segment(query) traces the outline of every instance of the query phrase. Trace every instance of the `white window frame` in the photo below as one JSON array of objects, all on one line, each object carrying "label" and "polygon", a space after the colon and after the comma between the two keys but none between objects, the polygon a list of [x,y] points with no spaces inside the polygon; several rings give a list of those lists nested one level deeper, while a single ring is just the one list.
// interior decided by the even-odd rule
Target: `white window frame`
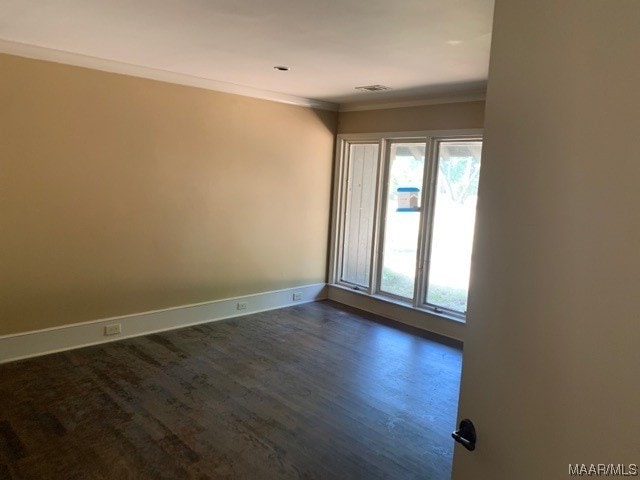
[{"label": "white window frame", "polygon": [[[373,254],[377,249],[378,210],[378,190],[380,182],[380,168],[382,161],[380,147],[378,143],[377,173],[376,171],[374,202],[374,215],[372,229],[372,254],[369,260],[369,286],[365,287],[358,284],[342,281],[343,249],[346,231],[345,222],[348,184],[347,179],[349,168],[349,160],[348,156],[351,145],[374,144],[378,142],[363,140],[349,139],[339,143],[340,153],[335,157],[341,159],[339,167],[335,169],[334,186],[334,211],[332,215],[335,225],[334,231],[338,236],[333,243],[335,248],[331,250],[331,256],[335,255],[332,265],[331,273],[332,283],[347,286],[352,289],[369,294],[373,293],[371,286],[376,275],[373,268],[375,264]],[[335,196],[336,192],[340,203],[339,216],[335,212],[336,203]]]},{"label": "white window frame", "polygon": [[[347,288],[369,296],[410,307],[436,315],[458,321],[465,321],[465,314],[426,303],[431,245],[431,237],[435,207],[435,184],[437,177],[439,143],[445,141],[483,141],[483,129],[467,129],[465,130],[450,130],[356,134],[341,134],[337,136],[336,149],[336,165],[334,173],[329,271],[329,284]],[[380,290],[384,234],[384,220],[386,212],[387,182],[389,167],[389,155],[391,144],[404,142],[425,143],[425,161],[422,185],[421,212],[418,240],[414,292],[412,300]],[[341,275],[345,229],[345,214],[347,195],[348,156],[351,145],[378,143],[378,161],[374,205],[373,233],[370,266],[369,284],[366,288],[341,280]]]}]

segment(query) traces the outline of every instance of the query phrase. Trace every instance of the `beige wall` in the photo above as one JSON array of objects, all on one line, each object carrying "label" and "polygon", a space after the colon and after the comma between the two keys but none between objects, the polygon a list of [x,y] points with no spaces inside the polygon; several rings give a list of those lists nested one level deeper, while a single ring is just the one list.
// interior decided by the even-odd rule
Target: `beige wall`
[{"label": "beige wall", "polygon": [[340,112],[338,123],[338,133],[400,132],[407,131],[462,129],[482,128],[484,115],[484,101],[474,101],[472,102],[464,102],[400,108],[346,112]]},{"label": "beige wall", "polygon": [[454,459],[454,478],[462,480],[566,479],[569,463],[640,463],[640,444],[634,432],[640,431],[640,347],[640,149],[638,31],[640,4],[637,0],[602,1],[598,0],[496,0],[488,87],[483,169],[480,181],[475,245],[465,343],[460,418],[472,418],[478,430],[478,446],[473,453],[457,447]]},{"label": "beige wall", "polygon": [[0,54],[0,335],[325,281],[331,172],[336,117],[333,113]]}]

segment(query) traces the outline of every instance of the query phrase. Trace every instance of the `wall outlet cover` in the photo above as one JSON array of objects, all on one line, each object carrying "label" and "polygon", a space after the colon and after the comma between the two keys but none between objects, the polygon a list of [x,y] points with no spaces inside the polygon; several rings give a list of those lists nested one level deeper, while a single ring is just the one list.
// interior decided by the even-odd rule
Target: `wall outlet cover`
[{"label": "wall outlet cover", "polygon": [[117,323],[119,324],[114,324],[105,326],[104,329],[104,334],[105,336],[116,335],[121,333],[121,324]]}]

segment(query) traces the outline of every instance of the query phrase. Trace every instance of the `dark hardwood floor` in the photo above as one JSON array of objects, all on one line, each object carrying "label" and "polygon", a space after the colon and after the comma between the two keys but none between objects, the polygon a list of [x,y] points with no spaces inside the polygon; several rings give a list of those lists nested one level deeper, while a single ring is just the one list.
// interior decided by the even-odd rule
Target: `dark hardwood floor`
[{"label": "dark hardwood floor", "polygon": [[324,301],[6,364],[0,366],[0,478],[42,479],[278,479],[301,478],[334,479],[450,479],[453,445],[450,435],[455,426],[461,364],[461,349],[451,342],[440,342],[410,329],[401,329],[377,317],[328,301]]}]

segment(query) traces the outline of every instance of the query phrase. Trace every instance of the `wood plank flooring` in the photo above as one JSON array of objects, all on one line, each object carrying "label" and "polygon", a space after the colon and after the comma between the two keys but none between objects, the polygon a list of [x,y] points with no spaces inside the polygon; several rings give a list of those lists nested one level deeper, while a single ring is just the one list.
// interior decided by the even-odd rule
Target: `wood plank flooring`
[{"label": "wood plank flooring", "polygon": [[400,328],[374,316],[328,301],[324,301],[6,364],[0,366],[0,479],[352,479],[450,479],[451,463],[461,364],[461,349],[451,342],[441,342],[415,331]]}]

